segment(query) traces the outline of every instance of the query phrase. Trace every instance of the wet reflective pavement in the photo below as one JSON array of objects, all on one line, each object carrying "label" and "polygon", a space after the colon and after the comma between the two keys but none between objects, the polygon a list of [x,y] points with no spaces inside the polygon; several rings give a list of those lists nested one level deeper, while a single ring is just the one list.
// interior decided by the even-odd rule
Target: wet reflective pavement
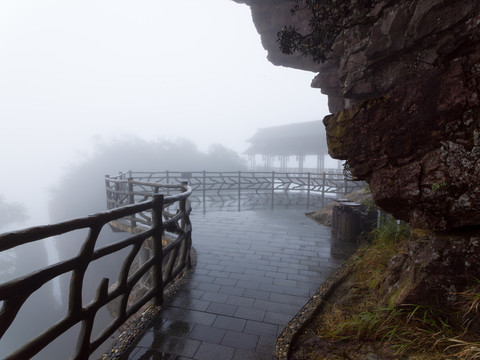
[{"label": "wet reflective pavement", "polygon": [[332,238],[330,228],[318,224],[304,215],[302,210],[269,210],[193,213],[191,218],[193,226],[193,244],[198,254],[196,270],[190,281],[166,304],[150,327],[140,335],[134,347],[128,350],[124,358],[148,360],[213,359],[219,360],[242,359],[272,359],[276,340],[283,329],[319,287],[343,262],[354,250],[354,244],[340,243]]}]

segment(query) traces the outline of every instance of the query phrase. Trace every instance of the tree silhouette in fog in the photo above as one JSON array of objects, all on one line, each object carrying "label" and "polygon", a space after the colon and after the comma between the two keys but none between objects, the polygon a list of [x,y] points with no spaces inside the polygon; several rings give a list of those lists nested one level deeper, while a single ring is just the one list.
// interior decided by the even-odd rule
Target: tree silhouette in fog
[{"label": "tree silhouette in fog", "polygon": [[147,141],[142,139],[129,137],[128,139],[121,139],[97,145],[95,150],[91,155],[71,166],[50,193],[49,208],[51,222],[61,221],[106,210],[104,175],[114,175],[121,171],[184,171],[237,171],[246,169],[246,163],[239,154],[221,145],[212,145],[207,153],[199,151],[193,142],[182,139],[175,141]]},{"label": "tree silhouette in fog", "polygon": [[25,222],[28,218],[26,207],[22,204],[16,202],[10,203],[6,201],[3,195],[0,195],[0,229],[8,225],[15,223],[19,224]]}]

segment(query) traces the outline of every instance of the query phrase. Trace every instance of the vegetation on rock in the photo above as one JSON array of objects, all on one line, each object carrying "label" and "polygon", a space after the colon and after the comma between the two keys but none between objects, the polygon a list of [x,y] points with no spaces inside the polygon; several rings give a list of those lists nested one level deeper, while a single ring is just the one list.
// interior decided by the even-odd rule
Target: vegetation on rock
[{"label": "vegetation on rock", "polygon": [[361,249],[349,262],[350,275],[327,300],[319,313],[302,333],[294,344],[291,359],[393,359],[478,359],[480,355],[480,337],[479,333],[480,307],[480,281],[474,280],[465,291],[457,293],[457,301],[453,312],[435,306],[418,304],[404,304],[398,307],[390,299],[396,296],[381,286],[391,259],[402,251],[404,242],[408,241],[409,235],[408,228],[393,221],[389,221],[380,228],[371,232],[372,244]]},{"label": "vegetation on rock", "polygon": [[[286,26],[277,33],[279,46],[282,53],[289,55],[299,51],[303,56],[310,57],[317,62],[324,62],[327,58],[327,54],[332,51],[332,47],[338,35],[347,28],[360,23],[365,15],[365,9],[371,9],[376,0],[292,0],[291,14],[294,15],[298,12],[307,10],[310,14],[308,24],[308,33],[305,33],[293,25]],[[345,20],[350,18],[350,22]]]}]

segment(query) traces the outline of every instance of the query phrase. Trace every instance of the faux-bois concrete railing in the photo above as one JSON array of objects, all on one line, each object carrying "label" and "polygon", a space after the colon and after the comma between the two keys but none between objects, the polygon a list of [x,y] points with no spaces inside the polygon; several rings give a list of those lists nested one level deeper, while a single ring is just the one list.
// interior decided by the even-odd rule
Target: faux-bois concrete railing
[{"label": "faux-bois concrete railing", "polygon": [[[88,229],[89,232],[78,254],[74,257],[0,285],[0,338],[8,330],[25,301],[37,290],[49,281],[64,274],[71,272],[68,308],[66,316],[26,344],[9,355],[5,358],[22,360],[32,358],[51,342],[77,324],[82,324],[72,359],[86,359],[120,327],[123,323],[152,299],[155,306],[162,304],[164,288],[170,283],[185,269],[191,266],[190,260],[191,238],[190,208],[187,200],[193,190],[185,182],[181,185],[168,185],[169,191],[182,190],[180,194],[169,196],[154,194],[165,188],[159,183],[153,185],[154,191],[144,197],[144,201],[114,209],[115,205],[109,202],[109,211],[52,225],[34,227],[0,235],[0,252],[19,246],[80,229]],[[130,248],[128,255],[123,260],[122,269],[116,283],[109,287],[109,278],[102,279],[93,300],[82,299],[82,292],[84,276],[91,263],[126,248]],[[133,225],[136,220],[145,225],[134,234],[119,242],[95,248],[100,232],[105,225],[126,223]],[[119,300],[120,304],[117,315],[95,338],[91,339],[95,316],[100,309],[115,299]],[[133,288],[148,276],[152,276],[148,289],[138,300],[128,301]],[[150,248],[149,257],[137,262],[138,268],[133,267],[134,261],[144,248]],[[168,245],[162,247],[162,239],[167,231],[172,238]],[[175,212],[167,210],[173,206],[178,206]],[[121,195],[106,192],[112,198]]]}]

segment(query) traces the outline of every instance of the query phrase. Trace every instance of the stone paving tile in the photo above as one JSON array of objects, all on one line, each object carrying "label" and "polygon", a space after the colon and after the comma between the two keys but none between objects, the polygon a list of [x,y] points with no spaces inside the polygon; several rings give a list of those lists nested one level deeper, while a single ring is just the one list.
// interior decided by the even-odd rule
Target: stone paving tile
[{"label": "stone paving tile", "polygon": [[288,324],[288,323],[295,314],[294,312],[293,314],[283,313],[271,312],[267,311],[264,318],[264,321],[268,323],[281,325],[284,326]]},{"label": "stone paving tile", "polygon": [[178,355],[166,353],[157,350],[137,348],[136,354],[133,357],[131,353],[129,357],[127,358],[130,360],[142,360],[146,359],[151,360],[187,360],[192,358],[186,357],[182,357]]},{"label": "stone paving tile", "polygon": [[265,310],[261,309],[257,309],[246,307],[241,307],[239,306],[236,311],[234,315],[239,318],[253,320],[257,320],[261,321],[264,319],[265,315]]},{"label": "stone paving tile", "polygon": [[270,360],[274,359],[273,355],[269,354],[264,354],[253,351],[241,349],[236,349],[234,355],[233,360]]},{"label": "stone paving tile", "polygon": [[244,293],[244,296],[251,298],[258,299],[269,299],[271,293],[266,291],[250,289],[246,289]]},{"label": "stone paving tile", "polygon": [[228,294],[224,294],[217,292],[205,292],[205,293],[202,298],[202,300],[204,300],[212,302],[225,303],[227,300],[229,296]]},{"label": "stone paving tile", "polygon": [[159,334],[159,336],[167,336],[172,335],[178,337],[187,338],[196,324],[182,320],[180,321],[169,319],[164,320],[158,327],[156,323],[152,328],[152,331]]},{"label": "stone paving tile", "polygon": [[271,293],[277,293],[281,294],[285,292],[286,287],[276,284],[263,284],[263,287],[262,285],[261,290],[270,292]]},{"label": "stone paving tile", "polygon": [[208,307],[206,311],[210,313],[218,314],[220,315],[233,316],[236,310],[237,310],[237,306],[231,304],[215,303],[211,303],[209,307]]},{"label": "stone paving tile", "polygon": [[197,282],[208,283],[213,283],[216,278],[212,276],[204,275],[197,275],[199,276],[194,276],[194,280]]},{"label": "stone paving tile", "polygon": [[[284,295],[285,294],[301,296],[305,296],[305,298],[308,298],[311,291],[311,289],[297,288],[287,288],[283,290]],[[326,280],[329,277],[325,277],[325,278],[322,282]],[[314,292],[318,289],[316,288],[315,287]]]},{"label": "stone paving tile", "polygon": [[209,275],[212,276],[216,277],[217,279],[220,278],[229,278],[231,274],[231,272],[229,271],[223,271],[211,270],[207,270]]},{"label": "stone paving tile", "polygon": [[197,340],[209,342],[209,343],[220,344],[227,330],[210,326],[200,325],[195,325],[195,327],[190,334],[190,338]]},{"label": "stone paving tile", "polygon": [[229,346],[238,349],[242,349],[255,351],[258,342],[259,336],[251,334],[246,334],[241,332],[232,331],[228,330],[222,340],[222,345]]},{"label": "stone paving tile", "polygon": [[[243,274],[244,273],[231,272],[229,278],[238,280],[242,280],[247,281],[251,280],[252,276],[251,275]],[[238,286],[238,281],[237,284]]]},{"label": "stone paving tile", "polygon": [[270,296],[270,301],[282,303],[287,304],[293,304],[302,306],[306,303],[305,296],[298,296],[286,294],[277,294],[271,293]]},{"label": "stone paving tile", "polygon": [[191,282],[190,282],[180,289],[176,295],[177,296],[185,296],[190,298],[201,299],[205,291],[193,288],[198,284]]},{"label": "stone paving tile", "polygon": [[256,299],[242,296],[231,295],[227,300],[227,304],[237,305],[238,306],[247,307],[251,308],[253,305],[255,300]]},{"label": "stone paving tile", "polygon": [[210,304],[210,301],[188,298],[189,297],[176,296],[170,301],[166,304],[172,307],[177,307],[187,309],[197,310],[204,311],[207,309]]},{"label": "stone paving tile", "polygon": [[247,322],[246,320],[238,318],[219,315],[213,324],[213,327],[217,327],[222,329],[231,330],[242,332]]},{"label": "stone paving tile", "polygon": [[248,320],[244,329],[244,332],[247,333],[265,336],[277,336],[279,326],[274,324],[270,324],[259,321],[252,320]]},{"label": "stone paving tile", "polygon": [[191,357],[195,354],[201,343],[200,341],[190,339],[186,338],[177,337],[172,335],[166,336],[162,336],[161,334],[151,331],[145,331],[141,336],[140,340],[137,344],[137,348],[145,348],[159,351],[164,353],[173,354],[180,356]]},{"label": "stone paving tile", "polygon": [[228,286],[222,286],[222,288],[220,290],[221,293],[224,294],[241,296],[245,291],[246,289],[238,285],[238,282],[236,287]]},{"label": "stone paving tile", "polygon": [[193,359],[200,360],[229,360],[233,359],[234,354],[236,349],[231,347],[203,342],[195,354]]},{"label": "stone paving tile", "polygon": [[276,312],[281,313],[291,313],[301,308],[302,307],[295,304],[288,304],[272,301],[260,300],[256,300],[253,306],[254,309],[260,309],[260,310]]},{"label": "stone paving tile", "polygon": [[286,325],[308,300],[318,287],[344,260],[348,249],[330,238],[330,230],[315,223],[296,210],[259,211],[192,213],[193,233],[193,242],[198,254],[196,271],[189,282],[166,305],[150,328],[141,335],[137,344],[128,355],[128,359],[174,359],[255,360],[272,359],[276,339]]},{"label": "stone paving tile", "polygon": [[220,290],[221,286],[217,284],[213,284],[200,282],[197,284],[196,285],[196,289],[210,292],[217,292]]},{"label": "stone paving tile", "polygon": [[233,279],[224,278],[222,277],[217,277],[219,278],[214,278],[216,279],[212,282],[215,284],[227,286],[231,286],[233,287],[237,284],[237,280]]},{"label": "stone paving tile", "polygon": [[237,286],[247,289],[251,289],[256,290],[260,288],[261,284],[261,283],[256,281],[250,280],[240,280],[237,282]]},{"label": "stone paving tile", "polygon": [[194,324],[208,325],[212,325],[216,319],[218,315],[205,312],[195,311],[189,311],[189,313],[184,317],[184,321],[186,321],[190,322]]}]

